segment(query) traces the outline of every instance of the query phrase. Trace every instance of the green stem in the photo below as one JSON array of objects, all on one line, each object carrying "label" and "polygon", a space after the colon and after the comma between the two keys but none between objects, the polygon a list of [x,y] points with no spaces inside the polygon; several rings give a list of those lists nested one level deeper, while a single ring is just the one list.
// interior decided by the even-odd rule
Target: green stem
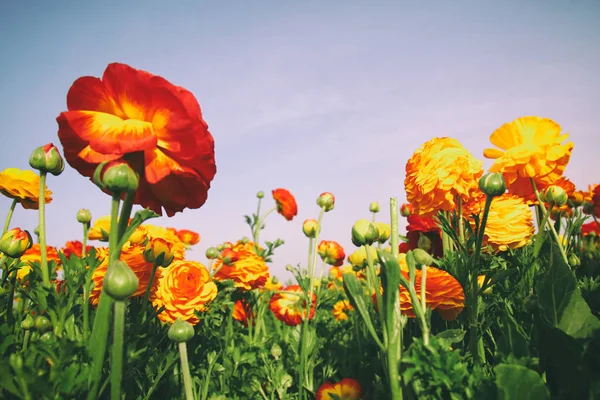
[{"label": "green stem", "polygon": [[114,301],[114,316],[113,337],[111,366],[111,400],[121,400],[121,386],[123,366],[124,325],[125,321],[126,303],[123,301]]},{"label": "green stem", "polygon": [[[267,211],[263,216],[264,217],[260,218],[256,226],[255,225],[254,240],[255,250],[258,255],[259,241],[259,237],[261,228],[268,215],[274,211],[277,210],[277,206],[275,206]],[[258,219],[258,214],[257,217]]]},{"label": "green stem", "polygon": [[[135,198],[136,192],[128,192],[125,197],[119,218],[118,223],[118,236],[117,243],[120,241],[126,230],[129,224],[129,220],[132,212],[133,202]],[[119,255],[121,249],[118,249]],[[119,198],[120,200],[120,193],[118,193]]]},{"label": "green stem", "polygon": [[398,213],[397,198],[391,198],[390,201],[391,225],[391,230],[390,243],[392,254],[396,260],[399,255],[399,245],[398,222]]},{"label": "green stem", "polygon": [[[8,295],[6,301],[6,305],[7,309],[6,314],[7,318],[7,322],[10,327],[14,329],[13,323],[14,323],[13,311],[14,299],[14,295],[16,284],[17,270],[13,270],[9,278],[10,286],[8,291]],[[18,264],[18,259],[17,262]]]},{"label": "green stem", "polygon": [[457,196],[458,216],[457,215],[458,221],[458,229],[459,237],[461,245],[464,244],[465,240],[465,233],[463,215],[463,209],[462,198],[459,196]]},{"label": "green stem", "polygon": [[157,267],[156,263],[153,263],[152,271],[151,273],[150,280],[146,289],[145,292],[143,304],[145,304],[149,299],[149,297],[154,278],[155,278],[156,271],[158,266]]},{"label": "green stem", "polygon": [[2,234],[3,235],[8,231],[14,210],[17,203],[18,202],[16,198],[13,200],[9,209],[9,211],[5,221],[4,228]]},{"label": "green stem", "polygon": [[45,201],[46,171],[40,171],[39,207],[39,213],[38,211],[39,219],[39,235],[40,253],[41,261],[40,265],[42,272],[43,285],[46,287],[50,287],[49,269],[48,267],[45,228]]},{"label": "green stem", "polygon": [[86,259],[87,255],[87,246],[88,234],[90,226],[90,222],[83,224],[83,231],[82,250],[82,258]]},{"label": "green stem", "polygon": [[[556,242],[564,262],[568,267],[569,265],[568,259],[567,257],[564,248],[552,223],[547,223],[550,229],[552,235]],[[534,180],[530,178],[532,184],[533,190],[540,206],[540,210],[543,215],[545,220],[548,221],[547,214],[549,214],[542,202]]]},{"label": "green stem", "polygon": [[422,273],[421,292],[421,308],[422,310],[421,315],[421,319],[423,342],[424,345],[427,346],[429,345],[429,325],[427,322],[426,313],[427,315],[426,292],[426,284],[427,266],[422,264],[421,269]]},{"label": "green stem", "polygon": [[29,340],[31,333],[30,329],[29,329],[25,331],[24,336],[22,348],[21,352],[24,353],[26,352],[28,346]]},{"label": "green stem", "polygon": [[83,301],[82,305],[83,309],[83,340],[85,344],[89,336],[89,291],[90,283],[86,280],[83,289]]},{"label": "green stem", "polygon": [[180,357],[183,378],[186,400],[194,400],[191,376],[188,362],[186,342],[180,342],[178,346]]},{"label": "green stem", "polygon": [[[258,241],[259,229],[256,227],[260,226],[258,224],[253,227],[252,228],[252,232],[254,245],[255,253],[258,254],[259,248]],[[258,202],[257,206],[256,217],[257,221],[259,220],[260,216],[260,211],[262,200],[262,198],[258,198]]]}]

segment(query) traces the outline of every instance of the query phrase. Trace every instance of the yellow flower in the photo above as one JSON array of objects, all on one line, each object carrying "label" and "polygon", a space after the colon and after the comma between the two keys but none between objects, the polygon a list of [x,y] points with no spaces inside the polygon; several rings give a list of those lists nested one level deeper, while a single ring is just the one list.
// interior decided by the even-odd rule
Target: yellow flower
[{"label": "yellow flower", "polygon": [[155,297],[152,304],[159,309],[164,306],[164,311],[158,314],[160,321],[173,323],[178,318],[193,325],[197,324],[199,320],[194,311],[204,311],[208,303],[216,297],[218,292],[216,284],[210,280],[210,275],[205,266],[198,262],[183,260],[174,261],[168,268],[163,269],[163,275],[159,282]]},{"label": "yellow flower", "polygon": [[550,119],[533,116],[519,118],[510,123],[504,124],[490,136],[490,142],[501,149],[492,148],[484,150],[484,157],[496,160],[489,171],[503,173],[509,192],[528,198],[534,190],[529,179],[533,178],[536,184],[542,186],[548,186],[553,184],[561,177],[568,162],[574,145],[570,142],[563,143],[568,138],[568,134],[562,134],[560,125]]},{"label": "yellow flower", "polygon": [[[12,199],[16,199],[26,209],[38,209],[39,205],[40,178],[38,174],[30,170],[22,170],[15,168],[8,168],[0,173],[0,193]],[[52,200],[52,193],[45,185],[45,202],[49,204]]]},{"label": "yellow flower", "polygon": [[171,251],[175,260],[181,260],[185,258],[186,245],[173,230],[159,226],[149,224],[145,224],[138,227],[129,240],[133,244],[145,245],[148,242],[157,239],[161,239],[169,243],[172,247]]},{"label": "yellow flower", "polygon": [[[361,246],[351,254],[348,256],[348,260],[353,266],[362,267],[367,266],[367,254],[365,246]],[[374,247],[370,246],[370,252],[375,262],[377,259],[377,252]]]},{"label": "yellow flower", "polygon": [[448,211],[455,209],[458,195],[464,203],[469,200],[472,192],[478,189],[478,179],[483,175],[482,162],[473,157],[456,139],[444,137],[433,139],[427,142],[413,154],[406,164],[406,172],[405,185],[408,201],[414,208],[415,213],[424,216],[428,216],[440,210]]},{"label": "yellow flower", "polygon": [[93,240],[108,241],[109,239],[110,225],[111,217],[112,216],[108,215],[95,219],[88,232],[88,239]]},{"label": "yellow flower", "polygon": [[352,306],[348,300],[340,300],[334,304],[332,312],[336,320],[341,321],[343,321],[348,320],[348,316],[346,312],[348,311],[352,311],[354,310]]}]

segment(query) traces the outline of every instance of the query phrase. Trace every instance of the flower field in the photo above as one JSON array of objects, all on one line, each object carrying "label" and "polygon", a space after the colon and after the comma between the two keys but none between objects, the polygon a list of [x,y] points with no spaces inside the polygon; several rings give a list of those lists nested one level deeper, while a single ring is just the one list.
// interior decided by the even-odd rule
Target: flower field
[{"label": "flower field", "polygon": [[[320,234],[336,204],[335,193],[315,193],[316,204],[298,204],[293,194],[283,187],[260,193],[248,204],[247,237],[233,237],[206,250],[206,263],[188,259],[189,251],[200,242],[200,232],[152,224],[154,218],[204,206],[216,171],[214,141],[194,94],[159,76],[118,63],[109,64],[101,78],[87,76],[76,79],[67,92],[66,110],[57,116],[58,136],[31,152],[28,171],[9,167],[0,172],[0,192],[11,200],[0,241],[0,379],[0,399],[298,399],[600,399],[600,185],[577,188],[564,173],[576,143],[555,121],[537,116],[518,117],[491,132],[489,148],[481,149],[481,156],[494,161],[488,172],[481,161],[454,138],[438,137],[424,142],[406,162],[405,205],[392,198],[387,204],[367,204],[371,219],[356,219],[347,234],[354,246],[344,249],[337,239]],[[46,205],[53,201],[51,187],[66,168],[72,168],[98,186],[97,195],[110,205],[111,215],[93,216],[84,203],[70,223],[80,225],[82,234],[60,247],[51,247],[46,232]],[[301,224],[305,242],[261,241],[271,218],[296,219],[299,207],[314,208],[314,217]],[[304,261],[291,260],[287,268],[294,278],[284,283],[272,273],[272,257],[282,245],[308,249]],[[37,213],[39,225],[33,233],[10,224],[15,212]],[[399,230],[400,220],[405,218],[406,229]]]}]

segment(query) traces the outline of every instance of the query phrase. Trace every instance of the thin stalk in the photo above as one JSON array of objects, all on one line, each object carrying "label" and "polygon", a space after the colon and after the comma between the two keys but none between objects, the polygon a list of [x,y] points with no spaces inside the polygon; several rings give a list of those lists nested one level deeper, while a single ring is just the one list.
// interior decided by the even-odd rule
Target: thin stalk
[{"label": "thin stalk", "polygon": [[45,193],[46,171],[40,171],[39,207],[39,213],[38,211],[39,219],[39,233],[40,255],[41,261],[40,265],[42,272],[43,285],[46,287],[50,287],[49,271],[47,259],[46,237],[45,232]]},{"label": "thin stalk", "polygon": [[[6,301],[6,305],[7,309],[6,313],[7,321],[8,325],[14,329],[13,323],[14,323],[13,309],[14,301],[14,295],[16,284],[17,270],[13,270],[9,278],[10,286],[8,291],[8,295]],[[17,262],[18,264],[18,259]]]},{"label": "thin stalk", "polygon": [[[253,226],[255,227],[252,227],[252,231],[254,246],[255,252],[257,255],[259,250],[258,241],[258,233],[257,226]],[[260,210],[261,206],[262,198],[258,198],[258,201],[256,215],[257,221],[259,220],[260,216]]]},{"label": "thin stalk", "polygon": [[[128,192],[124,199],[123,204],[119,218],[118,223],[118,237],[117,244],[124,234],[129,224],[129,220],[132,212],[133,202],[135,198],[136,192]],[[120,247],[118,250],[120,256]],[[120,198],[120,192],[119,195],[119,200]]]},{"label": "thin stalk", "polygon": [[189,366],[187,352],[187,347],[185,341],[177,344],[178,346],[181,364],[184,386],[186,400],[194,400],[194,396],[193,392],[191,376]]},{"label": "thin stalk", "polygon": [[[89,288],[90,284],[86,278],[83,288],[83,300],[82,304],[83,310],[83,340],[85,344],[89,336]],[[86,264],[87,269],[87,242],[90,225],[89,223],[84,223],[83,226],[82,254],[82,258]]]},{"label": "thin stalk", "polygon": [[121,386],[123,366],[124,327],[125,323],[126,302],[122,301],[115,301],[114,306],[114,315],[113,338],[112,350],[111,369],[110,373],[111,377],[111,400],[121,400]]},{"label": "thin stalk", "polygon": [[458,216],[457,215],[458,221],[458,230],[460,243],[461,245],[465,243],[465,233],[463,215],[463,207],[462,198],[459,196],[457,196]]},{"label": "thin stalk", "polygon": [[82,249],[82,258],[86,259],[87,255],[87,244],[89,228],[90,228],[90,224],[89,222],[83,224],[83,230]]},{"label": "thin stalk", "polygon": [[31,334],[31,330],[29,329],[25,331],[24,336],[21,353],[22,352],[26,352],[28,346],[29,340]]},{"label": "thin stalk", "polygon": [[[256,226],[253,234],[253,238],[255,247],[256,254],[258,254],[259,242],[259,237],[261,228],[268,215],[274,211],[277,210],[277,206],[275,206],[267,211],[263,216],[264,217],[260,218]],[[258,214],[257,217],[258,219]]]},{"label": "thin stalk", "polygon": [[422,273],[421,292],[421,307],[422,311],[421,315],[422,323],[422,327],[423,342],[425,346],[429,346],[429,326],[426,320],[427,307],[426,300],[426,284],[427,266],[422,265],[421,269]]},{"label": "thin stalk", "polygon": [[398,222],[398,213],[397,198],[391,198],[390,201],[391,226],[390,244],[392,253],[392,255],[397,259],[399,255],[399,245]]},{"label": "thin stalk", "polygon": [[12,217],[15,207],[18,202],[16,198],[11,202],[11,204],[5,222],[3,230],[2,235],[8,231]]},{"label": "thin stalk", "polygon": [[150,280],[147,287],[145,292],[143,304],[145,304],[149,299],[149,297],[152,285],[153,285],[153,280],[154,280],[158,265],[157,267],[156,263],[153,263],[152,271],[151,273]]}]

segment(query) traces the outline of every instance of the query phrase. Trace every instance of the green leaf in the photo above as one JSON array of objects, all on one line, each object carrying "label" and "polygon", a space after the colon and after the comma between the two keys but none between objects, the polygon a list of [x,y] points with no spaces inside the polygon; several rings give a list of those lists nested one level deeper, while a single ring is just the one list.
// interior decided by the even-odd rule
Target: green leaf
[{"label": "green leaf", "polygon": [[383,288],[384,288],[383,298],[383,302],[385,321],[385,325],[388,332],[388,337],[391,343],[396,343],[401,331],[396,327],[399,325],[396,319],[400,316],[397,311],[399,307],[398,301],[399,293],[399,288],[401,276],[399,263],[397,258],[390,253],[379,250],[378,255],[382,266],[380,274]]},{"label": "green leaf", "polygon": [[506,356],[511,354],[518,358],[529,356],[529,346],[527,336],[521,326],[516,321],[512,315],[506,310],[505,310],[501,319],[499,320],[500,324],[500,335],[497,340],[498,351]]},{"label": "green leaf", "polygon": [[540,400],[549,399],[549,395],[543,380],[538,373],[523,366],[511,364],[500,364],[494,368],[496,374],[497,396],[498,400],[511,400],[515,399],[526,400]]},{"label": "green leaf", "polygon": [[381,341],[374,327],[370,316],[368,307],[364,297],[364,290],[357,276],[351,273],[343,273],[343,283],[345,291],[352,305],[358,312],[375,341],[381,346]]},{"label": "green leaf", "polygon": [[461,329],[451,329],[440,332],[435,337],[440,343],[444,347],[451,347],[452,344],[461,342],[464,338],[465,334],[465,331]]},{"label": "green leaf", "polygon": [[143,209],[136,212],[130,223],[119,242],[119,246],[122,247],[126,243],[137,228],[145,221],[149,219],[160,217],[155,212],[147,209]]},{"label": "green leaf", "polygon": [[575,275],[562,259],[559,250],[549,241],[548,245],[544,247],[545,253],[549,255],[544,273],[535,286],[542,313],[549,324],[558,328],[574,338],[583,338],[590,337],[595,330],[600,328],[600,320],[594,316],[581,294]]}]

